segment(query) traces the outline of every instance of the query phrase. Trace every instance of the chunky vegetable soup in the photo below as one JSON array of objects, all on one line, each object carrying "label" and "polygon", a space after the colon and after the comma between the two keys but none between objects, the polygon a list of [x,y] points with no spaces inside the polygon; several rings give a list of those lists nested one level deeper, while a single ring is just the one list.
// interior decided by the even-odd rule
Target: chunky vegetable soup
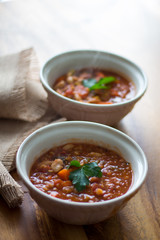
[{"label": "chunky vegetable soup", "polygon": [[132,82],[116,73],[104,70],[97,69],[91,68],[86,69],[76,70],[70,71],[66,74],[58,78],[54,84],[53,89],[63,96],[79,101],[87,103],[102,104],[109,104],[122,102],[131,99],[135,94],[135,87]]},{"label": "chunky vegetable soup", "polygon": [[121,156],[114,151],[90,144],[78,143],[70,143],[65,145],[53,148],[38,158],[33,165],[30,172],[30,181],[40,190],[54,197],[71,201],[82,202],[97,202],[112,199],[120,196],[126,193],[130,187],[132,182],[132,169],[130,164]]}]

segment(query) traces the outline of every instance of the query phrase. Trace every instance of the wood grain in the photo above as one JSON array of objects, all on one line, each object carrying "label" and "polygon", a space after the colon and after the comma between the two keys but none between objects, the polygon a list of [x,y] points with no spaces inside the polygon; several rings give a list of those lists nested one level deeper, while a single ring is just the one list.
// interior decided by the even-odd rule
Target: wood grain
[{"label": "wood grain", "polygon": [[[12,1],[0,3],[0,55],[10,54],[32,46],[35,48],[40,62],[40,66],[50,57],[65,51],[79,49],[95,49],[113,52],[119,54],[132,60],[141,66],[147,75],[149,83],[147,91],[144,96],[136,106],[132,112],[114,127],[131,136],[141,147],[144,151],[147,157],[149,165],[149,170],[147,178],[144,185],[134,198],[130,200],[126,207],[120,211],[117,215],[101,223],[87,226],[80,226],[68,225],[57,221],[50,217],[42,210],[37,205],[31,198],[27,189],[23,186],[25,193],[24,201],[21,208],[10,210],[0,197],[0,230],[1,228],[0,240],[19,240],[23,239],[46,240],[70,240],[74,239],[83,240],[160,240],[160,186],[159,181],[160,157],[160,129],[159,125],[160,119],[159,94],[160,88],[159,74],[160,52],[160,6],[159,2],[155,0],[151,1],[139,0],[130,1],[124,0],[101,0],[75,1],[71,0],[65,1],[46,0],[46,1],[31,0],[25,1]],[[13,172],[13,176],[19,183],[23,185],[16,172]]]}]

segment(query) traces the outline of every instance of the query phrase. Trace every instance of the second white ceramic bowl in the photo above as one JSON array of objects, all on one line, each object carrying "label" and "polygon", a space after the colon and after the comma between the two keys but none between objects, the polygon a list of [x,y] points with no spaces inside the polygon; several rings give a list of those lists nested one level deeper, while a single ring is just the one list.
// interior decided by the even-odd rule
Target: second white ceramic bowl
[{"label": "second white ceramic bowl", "polygon": [[[144,73],[137,65],[130,61],[124,58],[117,55],[106,52],[95,51],[87,50],[81,50],[79,51],[73,51],[64,53],[54,57],[48,60],[44,65],[41,70],[40,76],[42,84],[47,92],[49,100],[52,106],[56,112],[65,117],[69,120],[76,120],[91,121],[105,124],[109,125],[113,125],[119,121],[131,111],[137,101],[142,97],[146,90],[147,86],[147,79]],[[63,96],[52,89],[53,85],[57,78],[64,74],[73,69],[78,69],[87,68],[89,67],[98,68],[113,71],[123,75],[132,80],[135,85],[136,89],[136,95],[131,99],[121,103],[107,104],[94,104],[79,102]]]}]

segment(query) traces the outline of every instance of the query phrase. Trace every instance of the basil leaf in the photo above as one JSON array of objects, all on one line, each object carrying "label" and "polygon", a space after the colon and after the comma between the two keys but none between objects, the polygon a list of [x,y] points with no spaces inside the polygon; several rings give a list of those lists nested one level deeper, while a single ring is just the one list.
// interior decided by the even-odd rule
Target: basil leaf
[{"label": "basil leaf", "polygon": [[96,83],[98,84],[93,85],[90,89],[91,90],[104,89],[109,89],[110,87],[111,86],[106,86]]},{"label": "basil leaf", "polygon": [[96,79],[84,79],[82,83],[83,83],[83,86],[90,88],[97,83]]},{"label": "basil leaf", "polygon": [[102,177],[102,174],[100,166],[99,168],[96,162],[93,162],[91,163],[86,164],[82,167],[84,172],[86,176],[91,177],[93,176],[98,177]]},{"label": "basil leaf", "polygon": [[105,86],[108,84],[116,80],[116,78],[112,76],[108,76],[110,77],[106,77],[102,78],[96,83],[92,86],[91,85],[90,90],[103,89],[108,89],[111,87],[109,86]]},{"label": "basil leaf", "polygon": [[71,161],[69,166],[81,167],[80,162],[76,160],[73,160]]},{"label": "basil leaf", "polygon": [[110,87],[111,86],[106,86],[106,85],[111,83],[112,82],[116,80],[116,78],[112,76],[108,76],[108,77],[101,78],[97,83],[97,80],[93,78],[94,79],[84,79],[82,83],[83,83],[83,86],[87,87],[91,90],[102,89],[109,89]]},{"label": "basil leaf", "polygon": [[69,176],[69,178],[72,182],[75,187],[79,192],[85,189],[88,184],[89,186],[89,181],[85,174],[84,173],[83,169],[82,168],[71,172]]},{"label": "basil leaf", "polygon": [[104,84],[108,84],[116,80],[116,78],[112,76],[108,76],[108,77],[101,78],[99,81],[99,83]]}]

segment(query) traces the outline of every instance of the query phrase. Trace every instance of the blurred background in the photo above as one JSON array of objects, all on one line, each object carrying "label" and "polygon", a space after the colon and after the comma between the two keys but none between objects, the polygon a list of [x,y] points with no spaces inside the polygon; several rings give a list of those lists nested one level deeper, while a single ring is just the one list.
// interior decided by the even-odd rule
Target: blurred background
[{"label": "blurred background", "polygon": [[[94,49],[107,51],[124,56],[137,63],[146,73],[149,79],[149,86],[152,85],[152,79],[157,78],[157,74],[159,73],[160,51],[160,0],[87,0],[76,1],[74,0],[62,0],[58,1],[54,0],[30,0],[26,1],[20,0],[15,0],[11,1],[2,1],[0,4],[0,55],[16,52],[29,47],[35,47],[41,67],[47,59],[55,55],[66,51],[80,49]],[[156,105],[159,94],[160,81],[156,81],[157,88],[148,88],[147,93],[155,97],[151,99]],[[152,106],[148,98],[144,108],[145,113],[147,110],[149,105],[152,112]],[[156,110],[160,113],[160,108]]]},{"label": "blurred background", "polygon": [[[76,1],[72,0],[62,0],[58,1],[52,0],[30,0],[26,1],[14,0],[12,1],[3,1],[0,4],[0,54],[6,54],[10,52],[18,51],[29,46],[35,47],[41,59],[47,58],[58,53],[65,51],[77,49],[95,49],[109,51],[129,57],[143,65],[141,59],[152,62],[155,58],[151,59],[152,54],[155,50],[160,52],[159,43],[160,29],[159,25],[160,19],[160,0],[154,0],[87,0]],[[7,46],[7,40],[9,44]]]}]

